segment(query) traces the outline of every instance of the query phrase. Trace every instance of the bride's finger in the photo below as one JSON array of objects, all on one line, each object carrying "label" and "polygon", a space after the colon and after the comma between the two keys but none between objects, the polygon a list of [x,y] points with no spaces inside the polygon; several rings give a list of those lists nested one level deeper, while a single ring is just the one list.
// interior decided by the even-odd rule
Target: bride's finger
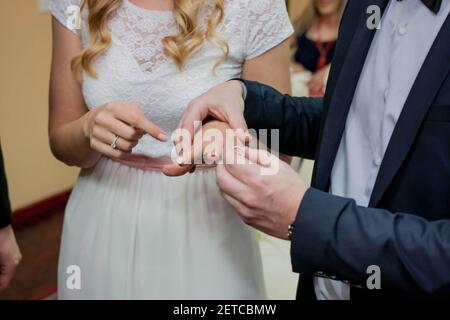
[{"label": "bride's finger", "polygon": [[114,159],[118,159],[122,157],[124,153],[121,151],[117,149],[113,149],[110,145],[106,144],[99,140],[95,138],[91,138],[90,143],[92,149],[110,158]]},{"label": "bride's finger", "polygon": [[114,105],[111,111],[118,119],[126,123],[130,126],[134,128],[142,129],[146,133],[159,140],[164,142],[168,140],[167,134],[164,131],[149,120],[146,117],[140,108],[136,104],[128,103],[124,103],[121,105]]},{"label": "bride's finger", "polygon": [[192,171],[195,167],[195,165],[186,165],[182,166],[175,164],[171,164],[163,167],[162,170],[163,174],[170,177],[175,177],[184,175]]},{"label": "bride's finger", "polygon": [[97,118],[96,121],[99,127],[103,127],[114,134],[119,136],[125,139],[130,141],[139,140],[142,136],[142,132],[140,132],[136,129],[132,127],[110,114],[103,114],[102,116]]},{"label": "bride's finger", "polygon": [[97,139],[105,144],[110,145],[114,143],[118,149],[124,152],[131,152],[134,147],[138,144],[138,140],[130,141],[123,138],[119,135],[117,135],[101,127],[94,127],[93,132],[93,136]]},{"label": "bride's finger", "polygon": [[204,163],[208,165],[213,165],[217,164],[222,163],[223,159],[223,146],[224,145],[213,142],[205,142],[205,144],[203,148],[203,154],[201,155]]}]

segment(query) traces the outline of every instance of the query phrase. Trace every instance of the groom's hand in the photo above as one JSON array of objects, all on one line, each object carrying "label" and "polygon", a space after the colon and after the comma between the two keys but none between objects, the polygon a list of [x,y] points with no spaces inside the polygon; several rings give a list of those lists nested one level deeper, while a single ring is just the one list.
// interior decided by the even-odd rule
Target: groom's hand
[{"label": "groom's hand", "polygon": [[289,239],[288,232],[289,226],[294,223],[300,205],[308,186],[290,166],[266,151],[245,148],[234,156],[238,160],[233,163],[247,163],[245,164],[226,164],[217,166],[217,183],[225,198],[237,211],[245,223],[270,235],[283,239]]},{"label": "groom's hand", "polygon": [[[237,130],[238,137],[243,141],[248,141],[251,137],[247,133],[248,129],[244,117],[244,109],[243,90],[242,83],[236,80],[232,80],[214,87],[202,95],[190,102],[183,115],[178,127],[180,129],[188,130],[191,137],[195,135],[195,129],[196,122],[203,122],[206,118],[211,117],[228,124],[231,128]],[[175,143],[177,143],[177,137],[174,137]]]}]

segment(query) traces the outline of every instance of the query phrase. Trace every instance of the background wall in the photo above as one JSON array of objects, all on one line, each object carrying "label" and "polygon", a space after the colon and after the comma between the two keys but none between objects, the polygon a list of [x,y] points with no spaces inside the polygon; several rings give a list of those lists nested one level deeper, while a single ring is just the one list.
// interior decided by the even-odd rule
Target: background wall
[{"label": "background wall", "polygon": [[69,168],[54,159],[49,149],[47,136],[48,98],[48,88],[51,53],[51,22],[49,14],[39,13],[39,0],[0,0],[0,41],[1,45],[0,56],[0,137],[6,164],[12,204],[15,210],[70,188],[75,180],[78,170],[74,168]]}]

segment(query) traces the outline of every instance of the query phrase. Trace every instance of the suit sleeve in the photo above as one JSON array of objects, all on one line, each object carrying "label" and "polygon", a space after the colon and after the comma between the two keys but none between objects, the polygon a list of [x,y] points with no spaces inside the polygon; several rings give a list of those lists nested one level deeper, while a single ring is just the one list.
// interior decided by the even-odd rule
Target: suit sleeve
[{"label": "suit sleeve", "polygon": [[293,270],[298,273],[313,275],[326,274],[341,280],[346,280],[353,284],[365,287],[368,278],[367,267],[374,265],[379,266],[381,273],[381,288],[399,290],[415,294],[446,295],[450,294],[450,220],[435,221],[431,222],[407,213],[394,213],[384,210],[357,206],[354,200],[334,196],[311,188],[306,194],[300,207],[294,227],[291,248]]},{"label": "suit sleeve", "polygon": [[266,129],[279,129],[280,137],[279,146],[280,152],[288,155],[301,157],[309,159],[313,159],[315,155],[318,142],[323,110],[323,99],[319,98],[296,98],[288,95],[284,95],[272,88],[255,82],[247,81],[243,81],[247,91],[244,114],[248,127],[255,130]]},{"label": "suit sleeve", "polygon": [[11,224],[11,210],[6,179],[6,175],[4,167],[4,163],[1,148],[0,146],[0,229],[1,229]]}]

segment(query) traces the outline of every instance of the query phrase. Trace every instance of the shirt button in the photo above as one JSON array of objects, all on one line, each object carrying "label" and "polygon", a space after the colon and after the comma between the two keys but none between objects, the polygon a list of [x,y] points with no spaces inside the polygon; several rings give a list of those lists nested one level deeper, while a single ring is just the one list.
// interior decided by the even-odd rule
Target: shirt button
[{"label": "shirt button", "polygon": [[399,27],[398,31],[400,35],[406,35],[407,33],[407,28],[406,26],[403,26]]},{"label": "shirt button", "polygon": [[376,166],[378,167],[381,166],[382,162],[382,158],[380,157],[376,157],[374,160],[375,167]]}]

